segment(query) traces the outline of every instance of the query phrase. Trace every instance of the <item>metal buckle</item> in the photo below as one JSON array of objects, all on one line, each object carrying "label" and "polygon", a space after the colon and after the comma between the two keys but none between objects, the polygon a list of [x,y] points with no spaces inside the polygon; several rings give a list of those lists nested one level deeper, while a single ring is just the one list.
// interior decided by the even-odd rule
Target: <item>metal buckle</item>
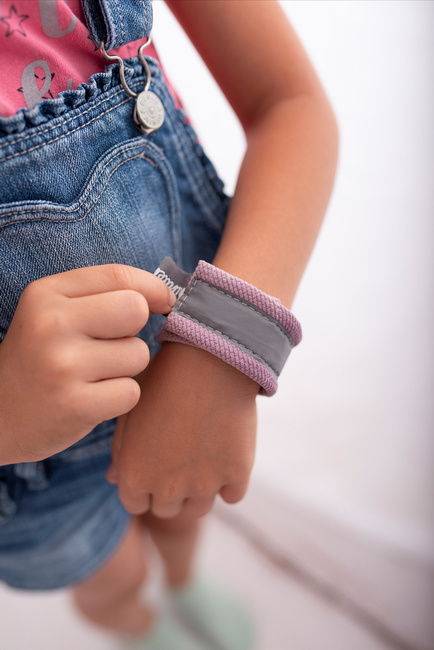
[{"label": "metal buckle", "polygon": [[[137,94],[129,88],[125,78],[125,67],[123,59],[116,55],[108,55],[105,49],[105,42],[101,41],[99,49],[103,57],[110,62],[117,62],[119,65],[119,72],[122,85],[128,95],[134,98],[137,98]],[[149,35],[146,42],[141,45],[138,51],[138,56],[146,72],[147,77],[144,90],[148,90],[150,85],[151,77],[149,66],[144,58],[142,53],[145,48],[149,46],[152,41],[151,36]]]},{"label": "metal buckle", "polygon": [[151,79],[151,74],[149,66],[143,55],[143,50],[151,44],[152,40],[150,34],[145,42],[139,48],[138,53],[138,57],[146,73],[146,82],[143,90],[138,94],[131,90],[128,85],[125,78],[125,67],[123,59],[116,55],[110,55],[106,53],[104,41],[101,41],[99,49],[103,57],[108,61],[118,63],[119,67],[119,73],[122,85],[127,94],[136,100],[133,118],[136,124],[144,134],[148,135],[160,127],[164,121],[164,108],[162,102],[156,94],[149,90]]}]

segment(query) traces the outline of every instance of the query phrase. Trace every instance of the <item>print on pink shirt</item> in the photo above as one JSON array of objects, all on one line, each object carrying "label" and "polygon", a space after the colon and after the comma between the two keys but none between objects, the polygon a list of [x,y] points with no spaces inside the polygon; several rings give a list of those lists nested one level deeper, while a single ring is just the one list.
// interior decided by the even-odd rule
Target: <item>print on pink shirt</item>
[{"label": "print on pink shirt", "polygon": [[[21,79],[23,85],[18,90],[18,92],[22,92],[28,108],[32,108],[42,99],[54,98],[50,90],[51,83],[56,73],[51,73],[50,67],[46,61],[42,60],[38,60],[29,64],[23,71]],[[39,76],[36,72],[37,67],[44,71],[44,77]],[[36,80],[44,82],[40,88]]]},{"label": "print on pink shirt", "polygon": [[14,5],[10,5],[10,12],[9,16],[5,17],[1,17],[0,19],[7,27],[7,31],[5,35],[7,37],[11,36],[15,31],[22,35],[27,36],[22,26],[22,23],[29,18],[29,15],[23,14],[18,14],[18,13]]},{"label": "print on pink shirt", "polygon": [[[60,92],[73,89],[83,82],[87,82],[92,75],[105,70],[105,63],[90,35],[84,18],[81,0],[0,0],[0,45],[2,68],[2,75],[0,79],[0,116],[4,117],[12,115],[21,108],[32,109],[39,101],[56,97]],[[136,57],[141,40],[118,48],[113,52],[124,58]],[[152,43],[145,53],[160,61]],[[168,84],[176,105],[180,106],[179,100],[170,84]]]},{"label": "print on pink shirt", "polygon": [[[42,29],[47,36],[51,38],[59,38],[65,36],[73,31],[77,23],[77,17],[73,14],[69,25],[66,29],[62,29],[59,24],[57,12],[57,0],[39,0],[39,7]],[[64,0],[66,4],[68,0]]]}]

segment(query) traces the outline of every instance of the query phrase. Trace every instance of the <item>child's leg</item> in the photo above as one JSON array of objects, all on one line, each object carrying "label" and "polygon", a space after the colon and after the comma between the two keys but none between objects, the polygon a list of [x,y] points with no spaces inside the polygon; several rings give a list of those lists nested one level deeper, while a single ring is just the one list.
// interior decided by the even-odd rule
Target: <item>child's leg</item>
[{"label": "child's leg", "polygon": [[172,587],[179,587],[185,585],[192,578],[194,557],[199,535],[199,517],[182,513],[170,519],[160,519],[149,513],[140,516],[141,522],[148,531],[160,554],[165,566],[167,583]]},{"label": "child's leg", "polygon": [[200,519],[196,516],[182,514],[170,519],[159,519],[150,514],[141,515],[141,520],[148,530],[164,562],[167,582],[170,590],[173,605],[186,622],[200,633],[210,647],[216,647],[228,650],[247,650],[253,644],[253,623],[250,615],[243,605],[229,592],[210,581],[194,573],[194,557],[200,530]]},{"label": "child's leg", "polygon": [[73,590],[73,597],[76,605],[81,613],[89,620],[107,629],[122,635],[137,636],[146,632],[151,626],[155,616],[139,599],[140,588],[147,574],[144,556],[146,531],[139,522],[138,518],[134,518],[128,532],[116,552],[104,566],[90,578],[77,585]]}]

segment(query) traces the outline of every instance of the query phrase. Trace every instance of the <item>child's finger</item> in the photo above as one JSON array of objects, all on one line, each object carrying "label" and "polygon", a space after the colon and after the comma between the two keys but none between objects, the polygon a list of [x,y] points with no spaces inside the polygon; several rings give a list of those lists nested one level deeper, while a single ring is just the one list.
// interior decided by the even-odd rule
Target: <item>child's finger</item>
[{"label": "child's finger", "polygon": [[152,311],[158,313],[167,313],[176,302],[176,298],[161,279],[144,270],[121,264],[109,264],[76,269],[47,277],[38,282],[49,282],[52,287],[64,295],[71,298],[126,289],[137,291],[145,297]]},{"label": "child's finger", "polygon": [[80,396],[79,405],[82,413],[87,414],[96,423],[115,418],[128,412],[136,405],[140,397],[140,388],[137,382],[133,379],[129,377],[120,377],[92,383],[87,383],[85,392]]},{"label": "child's finger", "polygon": [[150,359],[149,349],[145,342],[136,337],[131,337],[107,341],[103,340],[92,340],[84,343],[76,355],[76,363],[83,368],[83,379],[90,382],[94,382],[119,377],[135,377],[147,367]]},{"label": "child's finger", "polygon": [[135,336],[145,325],[149,318],[149,309],[147,301],[141,293],[133,290],[120,290],[80,297],[73,300],[73,309],[71,315],[75,329],[90,337],[100,339],[114,339]]},{"label": "child's finger", "polygon": [[127,482],[118,463],[118,484],[120,500],[127,511],[134,515],[139,515],[145,513],[151,508],[151,503],[152,499],[151,495],[148,491],[134,488]]},{"label": "child's finger", "polygon": [[184,498],[168,501],[160,497],[154,493],[152,496],[152,504],[151,508],[152,514],[159,518],[164,519],[171,518],[179,514],[183,506]]},{"label": "child's finger", "polygon": [[106,479],[109,483],[116,484],[118,480],[118,473],[116,468],[114,465],[110,465],[106,473]]},{"label": "child's finger", "polygon": [[239,502],[244,496],[248,488],[248,481],[241,481],[243,482],[234,483],[225,485],[219,492],[223,500],[228,503],[231,504]]},{"label": "child's finger", "polygon": [[195,517],[201,517],[208,513],[212,508],[214,503],[215,497],[196,497],[194,498],[187,498],[183,504],[183,508],[186,513]]},{"label": "child's finger", "polygon": [[137,468],[137,459],[140,458],[137,453],[132,455],[135,462],[134,474],[127,472],[124,467],[129,464],[125,462],[125,457],[130,456],[130,449],[124,445],[124,436],[127,417],[118,418],[118,423],[115,432],[112,445],[112,465],[117,475],[116,479],[118,484],[119,497],[125,509],[133,515],[139,515],[148,511],[151,507],[152,498],[150,493],[145,487],[141,476],[137,473],[142,471],[140,462]]}]

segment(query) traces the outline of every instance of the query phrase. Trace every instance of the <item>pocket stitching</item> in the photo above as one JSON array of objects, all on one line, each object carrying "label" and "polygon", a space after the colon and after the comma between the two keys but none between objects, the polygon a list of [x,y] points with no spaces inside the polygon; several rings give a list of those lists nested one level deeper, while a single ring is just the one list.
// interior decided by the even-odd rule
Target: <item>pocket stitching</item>
[{"label": "pocket stitching", "polygon": [[[58,128],[59,124],[56,123],[43,129],[39,131],[34,132],[17,139],[11,139],[11,141],[5,143],[4,147],[9,146],[13,146],[31,138],[37,135],[43,135],[54,129]],[[123,89],[121,89],[109,97],[106,97],[94,105],[90,106],[82,112],[78,114],[73,115],[68,118],[62,123],[62,127],[75,118],[80,117],[84,115],[90,111],[96,108],[105,102],[115,97],[123,92]],[[16,155],[22,154],[26,154],[28,150],[17,153]],[[67,136],[69,132],[65,134]],[[3,159],[7,161],[7,158]]]},{"label": "pocket stitching", "polygon": [[1,159],[0,158],[1,162],[5,162],[9,160],[22,155],[27,154],[39,148],[53,143],[85,127],[109,112],[117,108],[127,102],[132,100],[129,96],[128,98],[119,103],[114,106],[112,106],[85,123],[78,126],[74,129],[65,133],[63,133],[55,138],[46,142],[40,143],[28,149],[23,152],[18,152],[5,157]]},{"label": "pocket stitching", "polygon": [[[14,215],[17,211],[10,211],[4,214],[0,214],[0,229],[6,227],[20,223],[48,221],[52,223],[75,223],[80,221],[86,217],[90,210],[95,205],[115,171],[126,162],[142,157],[143,151],[148,150],[153,151],[148,142],[142,142],[128,145],[122,145],[122,149],[110,157],[103,166],[97,175],[97,166],[91,174],[95,175],[95,179],[91,181],[89,185],[75,202],[69,205],[53,204],[53,207],[49,206],[40,208],[36,205],[20,210],[20,215],[33,214],[38,211],[43,213],[62,212],[66,214],[76,212],[83,204],[98,182],[103,171],[118,157],[135,149],[143,149],[137,155],[127,157],[123,160],[110,172],[105,181],[101,191],[84,216],[78,218],[62,219],[52,219],[47,216],[35,217],[31,219],[20,219],[2,224],[1,220]],[[164,158],[156,152],[154,152],[156,158],[158,157],[164,163]],[[159,171],[158,165],[156,170]]]}]

